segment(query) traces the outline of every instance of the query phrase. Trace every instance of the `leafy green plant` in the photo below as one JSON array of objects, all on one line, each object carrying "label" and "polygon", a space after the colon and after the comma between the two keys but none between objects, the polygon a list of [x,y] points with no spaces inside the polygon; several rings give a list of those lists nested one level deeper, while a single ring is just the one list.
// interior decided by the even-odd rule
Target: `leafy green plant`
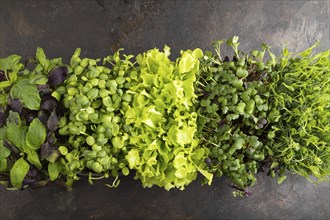
[{"label": "leafy green plant", "polygon": [[129,126],[125,125],[124,119],[125,109],[129,106],[132,99],[131,95],[127,91],[130,85],[128,77],[133,68],[132,57],[124,55],[123,60],[120,56],[120,50],[116,52],[113,56],[109,56],[103,59],[103,65],[99,65],[100,59],[80,58],[80,49],[77,49],[71,59],[68,79],[65,82],[65,89],[63,90],[65,107],[69,110],[67,114],[60,119],[60,134],[69,136],[68,143],[60,147],[61,153],[64,157],[60,159],[61,164],[66,168],[62,171],[67,178],[67,185],[71,186],[74,180],[78,180],[83,175],[87,175],[92,185],[92,180],[104,178],[111,176],[116,177],[115,185],[119,185],[119,180],[117,181],[119,174],[128,175],[129,171],[125,157],[128,150],[126,146],[129,138]]},{"label": "leafy green plant", "polygon": [[277,172],[280,176],[279,182],[285,179],[284,170],[290,170],[311,180],[310,175],[316,177],[318,181],[329,179],[330,169],[330,62],[329,58],[330,54],[329,50],[317,53],[312,55],[313,50],[317,45],[316,43],[314,46],[292,57],[288,50],[284,48],[283,53],[275,70],[271,75],[271,82],[269,86],[271,92],[270,96],[271,98],[269,103],[273,106],[274,111],[279,115],[272,126],[272,131],[269,135],[269,142],[274,154],[274,162],[270,172],[273,177]]},{"label": "leafy green plant", "polygon": [[[311,55],[316,45],[293,57],[286,48],[280,58],[271,53],[268,45],[262,44],[261,49],[245,53],[238,49],[240,43],[237,36],[214,42],[215,53],[198,49],[183,51],[175,61],[169,60],[170,48],[166,46],[162,52],[155,48],[142,53],[137,56],[121,54],[121,49],[115,53],[102,59],[81,58],[79,48],[74,52],[69,65],[64,65],[60,58],[48,60],[42,48],[37,48],[36,56],[22,63],[19,55],[13,55],[0,59],[0,183],[9,189],[44,186],[51,181],[63,184],[70,188],[75,181],[86,175],[91,184],[98,179],[113,177],[115,181],[108,187],[118,187],[120,175],[135,174],[134,178],[139,179],[144,187],[158,186],[167,189],[178,188],[182,190],[195,179],[200,172],[204,177],[204,183],[211,184],[214,175],[228,177],[235,189],[234,195],[249,195],[247,188],[255,184],[257,172],[265,171],[272,177],[279,176],[278,183],[285,181],[285,171],[290,170],[313,181],[312,175],[319,181],[329,180],[330,171],[330,50]],[[223,43],[232,48],[234,53],[233,59],[220,55]],[[269,55],[269,60],[264,62],[265,54]]]},{"label": "leafy green plant", "polygon": [[131,86],[129,88],[128,93],[132,95],[132,106],[128,106],[125,112],[125,117],[126,125],[132,126],[128,148],[128,153],[126,157],[130,168],[137,171],[135,178],[140,179],[144,187],[150,187],[153,185],[157,185],[168,190],[175,187],[182,189],[191,182],[196,179],[198,171],[204,175],[210,184],[212,180],[212,175],[205,170],[205,164],[203,161],[208,153],[208,149],[200,145],[198,140],[195,135],[197,130],[197,125],[196,121],[197,117],[194,106],[196,99],[193,86],[196,80],[196,75],[199,69],[199,59],[203,54],[200,49],[181,51],[181,57],[174,62],[169,59],[170,52],[170,48],[165,45],[164,52],[161,52],[157,49],[153,49],[137,56],[136,59],[138,64],[135,71],[130,73]]},{"label": "leafy green plant", "polygon": [[[230,39],[218,41],[214,43],[215,55],[208,51],[201,61],[201,72],[199,80],[196,84],[199,103],[197,104],[198,120],[199,127],[198,136],[201,140],[201,143],[211,150],[206,161],[209,166],[210,171],[220,176],[226,176],[237,186],[243,189],[254,184],[256,180],[255,174],[262,169],[262,162],[266,160],[271,150],[264,140],[264,133],[267,133],[268,117],[270,111],[268,103],[269,93],[267,88],[268,80],[268,74],[272,71],[273,59],[267,64],[263,62],[264,53],[269,49],[265,44],[260,52],[255,50],[248,54],[244,54],[238,50],[238,37],[234,37]],[[230,60],[227,56],[222,60],[219,46],[224,43],[233,48],[234,52],[233,60]],[[269,52],[273,58],[275,56]]]},{"label": "leafy green plant", "polygon": [[[66,73],[66,69],[59,58],[47,60],[42,48],[37,48],[36,58],[31,59],[26,66],[20,63],[20,57],[15,55],[10,56],[0,60],[0,67],[2,75],[1,84],[4,88],[1,92],[0,122],[0,161],[1,183],[9,187],[13,187],[17,189],[28,186],[37,186],[46,184],[49,180],[55,180],[58,176],[52,172],[44,172],[46,166],[51,166],[55,162],[59,155],[56,144],[57,114],[61,114],[57,100],[51,95],[57,84],[63,83],[63,77]],[[54,77],[58,82],[54,84]]]}]

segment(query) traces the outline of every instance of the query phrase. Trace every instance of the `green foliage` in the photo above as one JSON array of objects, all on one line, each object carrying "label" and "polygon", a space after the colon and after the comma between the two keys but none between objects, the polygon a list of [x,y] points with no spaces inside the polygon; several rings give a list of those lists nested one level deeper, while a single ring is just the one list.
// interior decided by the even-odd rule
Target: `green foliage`
[{"label": "green foliage", "polygon": [[[201,140],[201,144],[206,146],[210,151],[208,160],[209,170],[219,176],[225,175],[236,185],[243,188],[253,185],[256,180],[255,174],[261,169],[261,162],[265,161],[269,153],[269,149],[264,140],[264,135],[267,131],[269,108],[268,103],[269,93],[267,87],[268,81],[268,75],[272,70],[272,66],[266,64],[262,61],[265,48],[261,51],[255,51],[245,55],[242,53],[239,59],[238,40],[237,36],[226,41],[224,40],[216,42],[214,45],[217,56],[208,51],[201,61],[201,74],[198,83],[196,84],[199,103],[197,105],[199,131],[198,136]],[[227,42],[227,44],[233,48],[235,55],[232,61],[227,57],[222,61],[220,51],[220,46],[223,42]]]},{"label": "green foliage", "polygon": [[328,50],[312,55],[313,49],[318,45],[315,45],[291,58],[288,49],[284,49],[281,59],[271,77],[271,82],[269,86],[271,93],[270,104],[279,116],[273,125],[273,131],[274,135],[270,137],[269,143],[274,153],[274,159],[279,163],[279,167],[272,169],[274,173],[280,168],[290,170],[307,178],[311,175],[316,177],[320,181],[329,179],[330,169],[330,59],[329,61],[330,51]]},{"label": "green foliage", "polygon": [[22,187],[22,183],[30,167],[28,163],[23,159],[25,158],[21,158],[17,160],[13,166],[10,171],[10,179],[11,183],[15,188],[19,189]]},{"label": "green foliage", "polygon": [[22,79],[11,88],[10,94],[13,99],[21,99],[25,106],[26,107],[32,110],[39,110],[40,106],[41,98],[40,98],[38,89],[32,84],[30,84],[29,79]]},{"label": "green foliage", "polygon": [[20,61],[21,57],[17,55],[11,55],[7,57],[0,59],[0,76],[4,75],[1,77],[5,79],[0,81],[0,106],[3,106],[7,104],[7,91],[6,89],[10,87],[17,79],[18,78],[18,74],[24,67],[24,66]]},{"label": "green foliage", "polygon": [[193,51],[181,51],[181,57],[174,62],[169,59],[170,50],[166,45],[163,53],[156,49],[150,50],[136,57],[138,64],[136,72],[131,72],[131,85],[128,92],[133,95],[132,100],[133,104],[126,109],[125,116],[127,125],[133,126],[128,146],[129,150],[126,157],[130,168],[137,171],[135,178],[140,179],[144,187],[150,187],[153,185],[157,185],[168,190],[175,187],[182,189],[191,182],[196,179],[198,171],[207,178],[210,184],[212,180],[212,175],[205,170],[205,165],[203,161],[208,153],[208,149],[200,145],[198,140],[195,136],[197,129],[197,115],[194,109],[194,105],[196,98],[193,86],[196,80],[196,75],[199,69],[199,59],[202,55],[200,48]]},{"label": "green foliage", "polygon": [[[80,49],[77,49],[71,58],[70,65],[69,75],[65,83],[64,98],[63,102],[65,106],[69,110],[66,116],[60,119],[60,134],[69,136],[67,146],[61,146],[60,152],[66,157],[61,158],[61,162],[64,167],[61,172],[68,178],[67,185],[72,185],[73,181],[79,179],[79,173],[86,172],[90,172],[89,179],[90,183],[94,179],[106,178],[110,176],[117,177],[123,169],[127,176],[127,160],[124,158],[127,153],[127,146],[130,127],[125,125],[124,118],[125,111],[131,103],[131,95],[127,91],[130,84],[129,74],[133,70],[132,55],[120,57],[120,51],[116,52],[113,56],[109,56],[103,59],[103,64],[97,64],[102,60],[98,59],[80,58]],[[94,177],[91,173],[97,173],[99,177]]]},{"label": "green foliage", "polygon": [[43,124],[42,124],[38,118],[35,118],[30,124],[29,128],[26,135],[26,145],[30,148],[34,150],[38,150],[44,142],[46,139],[46,129]]},{"label": "green foliage", "polygon": [[[69,187],[83,176],[87,177],[90,184],[95,180],[112,176],[115,180],[108,187],[113,188],[119,185],[121,175],[135,174],[135,179],[139,179],[144,187],[158,186],[167,189],[178,188],[182,190],[197,178],[198,172],[204,176],[204,182],[211,184],[214,175],[228,177],[236,190],[234,196],[248,195],[246,188],[255,184],[257,172],[266,170],[271,177],[277,176],[279,185],[286,179],[285,171],[290,170],[309,179],[313,175],[318,181],[329,180],[330,170],[330,50],[312,55],[314,46],[293,57],[286,48],[280,58],[271,53],[268,45],[262,44],[260,49],[245,54],[237,48],[240,44],[236,36],[226,40],[220,40],[213,43],[215,53],[198,49],[183,51],[175,61],[169,60],[170,48],[165,46],[163,52],[155,48],[137,56],[121,54],[121,49],[115,53],[102,59],[81,58],[79,47],[74,53],[68,66],[64,66],[60,58],[48,60],[42,48],[37,48],[36,56],[22,65],[20,56],[13,55],[0,59],[0,174],[1,184],[10,189],[22,189],[28,186],[43,186],[50,181],[56,181]],[[234,50],[234,58],[220,56],[223,43]],[[265,63],[265,54],[271,58]]]},{"label": "green foliage", "polygon": [[34,59],[28,60],[26,66],[20,63],[20,56],[14,55],[8,57],[0,60],[0,83],[7,83],[0,91],[0,154],[0,169],[3,182],[8,188],[20,189],[30,185],[36,186],[45,184],[48,180],[48,173],[43,170],[48,162],[55,162],[58,156],[56,144],[57,140],[54,132],[57,126],[56,109],[57,103],[50,105],[46,103],[50,98],[49,94],[52,90],[48,84],[48,79],[51,72],[60,66],[62,66],[61,59],[56,59],[48,60],[45,55],[42,49],[38,47],[37,52],[38,59]]}]

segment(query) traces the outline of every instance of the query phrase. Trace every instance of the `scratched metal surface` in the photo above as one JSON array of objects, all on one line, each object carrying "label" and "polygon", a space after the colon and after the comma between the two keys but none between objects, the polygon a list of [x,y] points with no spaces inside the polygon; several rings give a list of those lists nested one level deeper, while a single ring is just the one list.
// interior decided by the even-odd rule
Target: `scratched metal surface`
[{"label": "scratched metal surface", "polygon": [[[22,0],[18,1],[0,0],[0,57],[15,53],[25,56],[34,54],[37,46],[43,47],[49,57],[63,56],[66,62],[77,47],[82,47],[83,55],[95,58],[110,54],[119,48],[124,47],[126,52],[136,54],[154,47],[162,47],[167,43],[172,49],[174,59],[181,49],[195,48],[210,49],[210,42],[235,35],[240,35],[241,49],[248,50],[258,48],[262,42],[272,45],[274,53],[279,54],[284,43],[294,52],[300,51],[319,40],[322,48],[329,48],[330,42],[329,26],[330,6],[329,1],[196,1],[161,1],[143,0],[139,1],[69,0],[58,1],[42,0]],[[103,185],[110,180],[97,182],[94,186],[89,186],[86,180],[76,183],[72,192],[66,192],[52,185],[42,189],[13,192],[0,188],[0,220],[15,219],[148,219],[330,219],[330,182],[315,185],[300,177],[292,174],[280,187],[274,180],[261,173],[255,186],[250,189],[252,196],[247,198],[234,198],[226,179],[216,179],[212,186],[201,186],[198,180],[187,187],[185,191],[172,190],[168,192],[159,188],[143,189],[138,181],[133,181],[132,176],[123,178],[118,189],[110,189]]]}]

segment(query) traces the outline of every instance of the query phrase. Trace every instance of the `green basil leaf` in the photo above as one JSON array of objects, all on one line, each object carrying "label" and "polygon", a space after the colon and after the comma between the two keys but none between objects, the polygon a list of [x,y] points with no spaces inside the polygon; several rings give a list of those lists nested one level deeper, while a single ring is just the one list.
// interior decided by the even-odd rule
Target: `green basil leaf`
[{"label": "green basil leaf", "polygon": [[27,155],[27,160],[32,164],[39,169],[43,168],[42,167],[42,165],[41,165],[39,157],[36,151],[29,149],[24,150],[26,151]]},{"label": "green basil leaf", "polygon": [[4,81],[0,82],[0,90],[1,90],[10,86],[11,84],[11,82],[9,81]]},{"label": "green basil leaf", "polygon": [[48,63],[50,61],[48,61],[44,52],[42,48],[38,47],[37,49],[36,56],[37,59],[40,64],[46,69],[47,69]]},{"label": "green basil leaf", "polygon": [[48,81],[48,77],[47,77],[41,73],[39,73],[34,75],[30,78],[29,82],[32,84],[41,85],[42,85],[47,83]]},{"label": "green basil leaf", "polygon": [[49,59],[49,64],[47,70],[47,72],[49,72],[57,66],[59,66],[63,65],[62,62],[62,58],[55,58],[50,60]]},{"label": "green basil leaf", "polygon": [[21,57],[22,56],[15,55],[11,55],[5,58],[0,59],[0,69],[4,71],[9,70],[7,69],[12,69],[14,65],[15,65],[20,61]]},{"label": "green basil leaf", "polygon": [[0,172],[5,172],[7,169],[7,159],[4,159],[0,160]]},{"label": "green basil leaf", "polygon": [[10,80],[10,82],[15,82],[17,79],[17,71],[18,71],[20,67],[16,67],[16,70],[14,71],[9,72],[8,75],[8,76]]},{"label": "green basil leaf", "polygon": [[21,121],[20,116],[17,112],[14,112],[10,110],[9,113],[9,114],[6,121],[7,126],[11,123],[13,123],[17,125],[21,125]]},{"label": "green basil leaf", "polygon": [[48,166],[48,171],[50,178],[51,182],[52,181],[56,180],[62,170],[63,167],[61,163],[60,162],[57,162],[53,163],[49,163]]},{"label": "green basil leaf", "polygon": [[17,160],[10,171],[10,179],[11,183],[15,188],[19,189],[22,187],[22,183],[25,177],[28,172],[30,167],[28,163],[23,159],[25,158],[21,158]]},{"label": "green basil leaf", "polygon": [[46,138],[46,129],[43,124],[42,124],[38,118],[35,118],[31,123],[29,127],[28,131],[26,135],[26,145],[32,149],[34,150],[38,150],[44,142]]},{"label": "green basil leaf", "polygon": [[39,110],[40,106],[41,99],[37,87],[34,85],[30,84],[29,79],[23,79],[13,86],[10,92],[11,97],[14,99],[16,98],[22,100],[23,103],[25,107],[29,108],[31,110]]},{"label": "green basil leaf", "polygon": [[5,126],[3,127],[1,127],[0,130],[0,140],[4,140],[6,138],[7,134],[7,127]]},{"label": "green basil leaf", "polygon": [[0,140],[0,160],[5,159],[10,155],[11,151],[7,148],[3,146],[3,140]]},{"label": "green basil leaf", "polygon": [[21,151],[23,151],[25,144],[26,129],[24,127],[17,125],[13,123],[10,123],[7,128],[7,137],[9,141],[13,144]]}]

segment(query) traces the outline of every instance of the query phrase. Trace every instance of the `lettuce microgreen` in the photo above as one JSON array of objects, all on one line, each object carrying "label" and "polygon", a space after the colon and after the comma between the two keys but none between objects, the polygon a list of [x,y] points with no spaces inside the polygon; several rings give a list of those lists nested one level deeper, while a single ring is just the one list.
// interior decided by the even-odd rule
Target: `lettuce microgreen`
[{"label": "lettuce microgreen", "polygon": [[126,124],[133,126],[128,146],[129,150],[126,157],[130,168],[137,171],[135,177],[142,181],[143,186],[148,187],[155,185],[162,187],[168,190],[175,187],[182,189],[196,178],[198,171],[207,178],[210,184],[212,180],[212,175],[205,170],[204,160],[209,150],[201,146],[196,138],[197,125],[196,121],[197,115],[194,109],[194,105],[196,98],[193,85],[194,85],[199,68],[199,60],[203,55],[202,51],[198,48],[193,51],[181,51],[181,57],[174,62],[169,59],[170,52],[170,48],[165,45],[164,52],[161,52],[157,49],[153,49],[137,56],[138,67],[132,79],[130,88],[128,92],[133,95],[133,106],[129,106],[125,114]]}]

